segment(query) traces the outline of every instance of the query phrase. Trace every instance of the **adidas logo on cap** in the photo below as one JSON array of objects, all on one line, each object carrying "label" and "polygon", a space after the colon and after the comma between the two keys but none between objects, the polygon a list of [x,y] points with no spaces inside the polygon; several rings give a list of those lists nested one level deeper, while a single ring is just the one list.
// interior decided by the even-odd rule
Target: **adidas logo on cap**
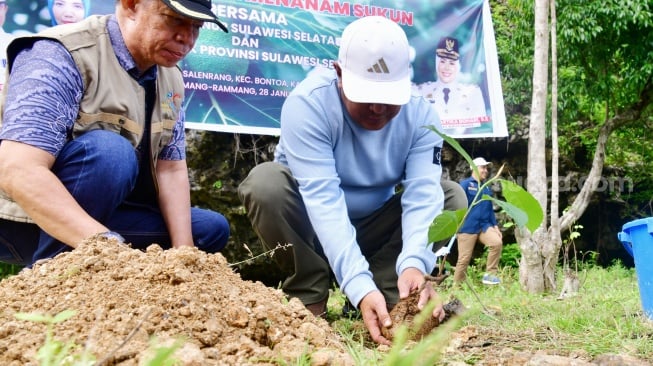
[{"label": "adidas logo on cap", "polygon": [[390,73],[390,72],[384,59],[380,58],[377,62],[369,68],[367,70],[368,72],[373,73],[383,73],[387,74]]}]

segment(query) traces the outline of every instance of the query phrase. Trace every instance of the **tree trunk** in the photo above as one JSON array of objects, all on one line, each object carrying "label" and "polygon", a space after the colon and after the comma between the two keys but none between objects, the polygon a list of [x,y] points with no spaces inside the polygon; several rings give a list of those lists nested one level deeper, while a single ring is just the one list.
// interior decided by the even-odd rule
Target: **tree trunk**
[{"label": "tree trunk", "polygon": [[551,38],[551,140],[552,150],[551,173],[551,197],[550,222],[551,222],[546,241],[543,245],[543,251],[545,260],[544,267],[544,280],[546,289],[554,289],[556,285],[555,277],[558,254],[562,245],[559,215],[559,159],[558,136],[558,105],[557,101],[558,97],[558,79],[557,56],[557,27],[556,4],[555,0],[550,0]]},{"label": "tree trunk", "polygon": [[519,279],[522,289],[526,290],[532,293],[540,293],[544,291],[545,287],[543,279],[544,277],[544,269],[542,265],[542,257],[539,243],[544,241],[545,231],[540,228],[531,234],[526,228],[515,228],[515,237],[520,246],[521,254],[519,265]]},{"label": "tree trunk", "polygon": [[[527,189],[539,203],[545,213],[548,204],[548,183],[546,171],[545,145],[547,92],[548,86],[548,58],[549,36],[549,0],[535,0],[535,40],[532,107],[529,134]],[[549,272],[551,267],[555,268],[555,263],[550,256],[553,251],[546,231],[547,223],[546,214],[543,223],[533,234],[524,229],[516,230],[516,236],[522,255],[520,263],[520,283],[523,289],[531,293],[540,293],[555,288],[555,281],[551,281]]]}]

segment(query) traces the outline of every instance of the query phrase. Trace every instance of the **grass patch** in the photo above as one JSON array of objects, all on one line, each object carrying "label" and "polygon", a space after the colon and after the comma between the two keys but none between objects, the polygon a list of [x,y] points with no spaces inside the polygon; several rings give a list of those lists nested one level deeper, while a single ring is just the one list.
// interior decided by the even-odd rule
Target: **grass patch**
[{"label": "grass patch", "polygon": [[[558,294],[529,294],[520,289],[516,268],[505,267],[500,275],[502,283],[496,286],[484,286],[481,282],[482,271],[477,270],[478,266],[469,266],[467,284],[457,288],[451,286],[451,277],[446,280],[439,292],[445,300],[449,296],[456,296],[469,310],[456,325],[456,329],[448,329],[449,336],[466,326],[474,327],[487,345],[483,352],[470,351],[454,355],[446,355],[441,361],[473,364],[484,358],[488,348],[511,348],[518,351],[528,351],[534,353],[539,350],[548,350],[564,356],[583,354],[591,358],[604,354],[626,354],[645,360],[653,360],[653,322],[646,318],[642,310],[635,270],[617,264],[609,268],[593,267],[582,270],[579,274],[581,284],[579,292],[574,296],[558,300]],[[359,364],[385,364],[386,352],[379,352],[378,348],[366,341],[366,331],[361,321],[342,319],[332,320],[332,324],[348,343],[354,357]],[[342,295],[335,290],[329,308],[341,309]],[[414,344],[408,345],[403,358],[410,359],[410,348],[419,351],[424,347]],[[443,338],[441,334],[434,342],[442,343]],[[330,309],[329,314],[338,313]],[[562,272],[557,277],[563,279]]]},{"label": "grass patch", "polygon": [[12,264],[11,264],[0,262],[0,280],[9,276],[17,274],[20,270],[22,270],[23,266]]}]

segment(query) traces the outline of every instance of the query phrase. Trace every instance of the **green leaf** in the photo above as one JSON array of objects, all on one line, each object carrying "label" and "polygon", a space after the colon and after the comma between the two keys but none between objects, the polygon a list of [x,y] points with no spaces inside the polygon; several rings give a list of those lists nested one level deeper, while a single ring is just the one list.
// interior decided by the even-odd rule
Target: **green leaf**
[{"label": "green leaf", "polygon": [[65,310],[54,316],[54,317],[48,314],[34,313],[19,313],[13,314],[17,319],[21,320],[51,324],[60,323],[70,318],[76,314],[76,310]]},{"label": "green leaf", "polygon": [[156,338],[152,338],[149,343],[151,343],[150,348],[154,353],[153,357],[145,365],[158,366],[169,366],[176,365],[178,361],[174,354],[179,349],[183,346],[185,340],[181,339],[176,339],[172,345],[168,346],[156,346],[155,343],[158,342]]},{"label": "green leaf", "polygon": [[[532,195],[517,184],[508,180],[503,179],[499,179],[502,186],[502,193],[508,204],[506,205],[498,203],[502,201],[495,200],[506,212],[510,216],[514,219],[516,224],[520,227],[527,227],[532,233],[542,224],[544,217],[543,211],[538,201]],[[523,214],[526,217],[524,222]]]},{"label": "green leaf", "polygon": [[45,323],[50,323],[52,322],[52,318],[50,315],[46,315],[38,313],[17,313],[13,315],[18,319],[21,320],[36,322]]},{"label": "green leaf", "polygon": [[522,210],[516,206],[508,202],[502,201],[484,194],[484,200],[491,200],[503,209],[515,222],[518,227],[523,227],[527,226],[529,219],[527,214]]},{"label": "green leaf", "polygon": [[463,220],[468,209],[461,209],[456,211],[444,210],[434,219],[429,228],[428,237],[429,242],[436,242],[450,238],[456,233],[460,224]]},{"label": "green leaf", "polygon": [[76,311],[74,310],[67,309],[55,315],[52,322],[55,323],[60,323],[72,317],[76,314]]}]

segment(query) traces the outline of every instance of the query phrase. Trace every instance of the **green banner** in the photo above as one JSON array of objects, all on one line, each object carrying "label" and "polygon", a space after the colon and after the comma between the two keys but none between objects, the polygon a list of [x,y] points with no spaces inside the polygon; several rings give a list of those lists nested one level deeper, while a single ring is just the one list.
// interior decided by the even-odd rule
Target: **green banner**
[{"label": "green banner", "polygon": [[[279,133],[279,114],[285,97],[314,67],[330,67],[337,56],[340,34],[346,25],[359,17],[374,15],[388,17],[403,27],[414,51],[413,61],[415,93],[421,93],[438,109],[445,133],[458,138],[507,136],[506,124],[493,29],[487,0],[444,0],[436,1],[414,0],[343,1],[325,0],[222,0],[213,2],[213,10],[228,28],[230,33],[225,33],[214,24],[206,23],[193,50],[181,63],[186,89],[185,104],[187,127],[217,131],[275,135]],[[10,0],[4,30],[13,35],[37,31],[52,25],[46,1]],[[457,60],[449,63],[456,75],[436,73],[436,50],[442,38],[450,38],[448,50],[457,54]],[[102,14],[113,12],[114,1],[88,0],[89,13]],[[447,77],[456,79],[444,87],[442,81]],[[440,66],[445,64],[440,57]]]}]

